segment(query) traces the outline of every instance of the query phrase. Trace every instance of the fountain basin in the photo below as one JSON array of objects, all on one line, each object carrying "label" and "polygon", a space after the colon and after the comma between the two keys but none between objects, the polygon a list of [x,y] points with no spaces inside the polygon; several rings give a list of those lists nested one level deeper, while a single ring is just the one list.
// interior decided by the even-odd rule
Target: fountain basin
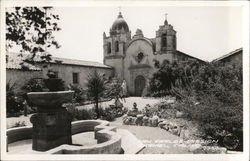
[{"label": "fountain basin", "polygon": [[[97,141],[97,144],[93,145],[88,145],[84,146],[74,145],[64,144],[43,152],[39,152],[34,150],[29,149],[31,153],[48,154],[117,154],[121,153],[122,150],[121,145],[121,136],[117,133],[116,132],[116,127],[113,127],[109,126],[109,122],[108,121],[98,120],[80,120],[82,121],[78,121],[72,122],[72,126],[71,131],[72,135],[87,132],[93,131],[94,133],[94,137]],[[27,139],[31,139],[32,137],[32,129],[31,125],[26,127],[21,127],[9,129],[7,131],[7,138],[8,144],[9,144],[22,140]]]},{"label": "fountain basin", "polygon": [[54,92],[30,92],[27,94],[30,102],[35,105],[39,107],[45,108],[49,108],[62,107],[60,106],[64,103],[71,102],[73,98],[74,91],[58,91]]}]

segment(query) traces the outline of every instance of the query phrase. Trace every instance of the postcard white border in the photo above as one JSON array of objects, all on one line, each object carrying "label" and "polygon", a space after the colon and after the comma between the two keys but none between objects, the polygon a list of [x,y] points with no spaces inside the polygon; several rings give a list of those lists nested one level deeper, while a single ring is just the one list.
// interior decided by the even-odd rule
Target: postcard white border
[{"label": "postcard white border", "polygon": [[14,1],[6,0],[1,0],[1,31],[5,31],[5,7],[18,6],[44,6],[67,7],[85,7],[98,6],[102,7],[113,6],[149,6],[153,7],[160,6],[241,6],[243,10],[243,73],[244,101],[243,99],[244,108],[243,112],[244,122],[244,150],[243,154],[172,154],[159,154],[127,155],[117,155],[113,154],[109,155],[50,155],[22,155],[6,154],[6,114],[5,105],[6,103],[5,98],[6,92],[5,86],[6,82],[5,63],[5,36],[4,32],[1,32],[1,53],[0,57],[1,63],[0,65],[1,69],[0,73],[1,73],[0,81],[1,85],[1,95],[0,99],[1,103],[0,107],[1,111],[1,159],[6,160],[75,160],[217,160],[224,161],[222,160],[230,161],[228,160],[236,161],[249,160],[249,68],[250,70],[249,61],[249,2],[245,1],[130,1],[98,1],[62,0],[46,0],[40,1],[36,0],[12,0]]}]

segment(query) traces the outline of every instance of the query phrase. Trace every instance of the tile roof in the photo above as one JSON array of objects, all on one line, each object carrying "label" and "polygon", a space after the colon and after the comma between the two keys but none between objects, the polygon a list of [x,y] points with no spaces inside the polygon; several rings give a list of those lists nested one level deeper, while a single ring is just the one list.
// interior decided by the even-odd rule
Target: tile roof
[{"label": "tile roof", "polygon": [[207,62],[203,60],[198,58],[185,53],[178,50],[176,50],[177,53],[183,55],[184,55],[190,58],[198,60],[201,62]]},{"label": "tile roof", "polygon": [[[79,66],[92,67],[103,68],[112,69],[112,67],[108,66],[98,62],[87,61],[81,60],[64,58],[56,57],[51,57],[51,59],[52,59],[50,63],[59,63],[65,65],[75,65]],[[23,56],[18,56],[18,53],[9,53],[5,56],[7,56],[8,61],[6,64],[6,68],[9,69],[22,69],[22,65],[19,64],[22,63],[29,69],[27,70],[40,70],[42,69],[34,65],[32,65],[30,64],[22,61],[26,58],[27,58],[28,55],[23,54]],[[40,59],[39,56],[37,56],[33,59],[38,62],[39,62]]]},{"label": "tile roof", "polygon": [[92,67],[107,68],[113,69],[111,68],[113,67],[108,66],[98,62],[88,61],[82,60],[72,59],[64,58],[54,57],[50,57],[52,58],[51,63],[60,63],[70,65],[86,66]]},{"label": "tile roof", "polygon": [[218,58],[212,61],[214,62],[219,61],[230,56],[234,55],[235,54],[243,51],[243,48],[239,48],[229,53]]}]

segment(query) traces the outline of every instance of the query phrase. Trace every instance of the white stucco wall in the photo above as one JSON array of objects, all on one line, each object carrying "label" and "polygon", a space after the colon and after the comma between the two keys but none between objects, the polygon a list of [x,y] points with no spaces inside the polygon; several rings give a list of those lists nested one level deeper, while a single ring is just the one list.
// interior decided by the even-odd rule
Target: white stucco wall
[{"label": "white stucco wall", "polygon": [[[128,90],[130,94],[134,94],[135,90],[134,82],[135,78],[139,75],[141,75],[148,81],[149,78],[154,69],[153,60],[155,57],[153,54],[153,49],[151,44],[145,40],[139,39],[140,40],[133,41],[129,46],[126,51],[126,56],[124,60],[124,77],[126,81],[128,86]],[[139,63],[137,62],[135,58],[140,52],[142,52],[144,56],[141,62]],[[146,64],[146,65],[151,67],[150,69],[149,67],[143,68],[138,68],[130,69],[131,66],[144,65]]]},{"label": "white stucco wall", "polygon": [[[148,84],[151,77],[153,73],[157,70],[154,66],[154,60],[156,60],[160,62],[161,65],[164,60],[168,60],[169,62],[173,62],[174,58],[174,52],[172,51],[167,51],[163,54],[154,54],[153,49],[152,43],[148,42],[148,40],[146,39],[139,39],[134,41],[128,46],[128,47],[126,51],[126,56],[124,60],[124,77],[128,85],[128,90],[130,94],[134,94],[135,92],[135,85],[134,83],[135,79],[138,75],[142,75],[146,80],[146,84]],[[144,57],[141,62],[138,63],[135,58],[141,51],[144,55]],[[138,66],[132,69],[131,70],[131,66]],[[139,67],[140,65],[144,67]]]},{"label": "white stucco wall", "polygon": [[123,79],[124,66],[123,62],[123,58],[119,57],[117,58],[110,58],[105,60],[105,64],[109,65],[109,66],[113,67],[114,76],[118,77],[119,79]]},{"label": "white stucco wall", "polygon": [[87,78],[89,74],[93,73],[94,69],[95,70],[102,75],[105,74],[106,77],[112,76],[113,74],[113,70],[108,68],[86,67],[84,66],[69,65],[51,64],[48,68],[44,68],[43,71],[43,77],[46,78],[47,78],[47,74],[48,70],[52,70],[53,71],[58,72],[58,77],[62,79],[64,81],[66,88],[69,84],[73,84],[73,73],[78,73],[79,77],[79,82],[77,85],[81,86],[82,88],[86,88]]},{"label": "white stucco wall", "polygon": [[13,69],[7,69],[6,74],[6,83],[10,82],[11,84],[16,83],[14,91],[16,92],[20,92],[23,90],[21,89],[30,79],[35,78],[48,78],[47,75],[48,70],[52,70],[58,72],[58,77],[62,79],[64,81],[66,88],[69,84],[73,84],[73,73],[79,73],[79,83],[78,85],[83,88],[86,88],[86,86],[88,74],[93,73],[94,69],[95,70],[102,75],[103,75],[104,73],[107,78],[111,76],[113,76],[113,69],[106,68],[88,67],[81,66],[67,65],[61,65],[53,64],[46,68],[42,68],[42,71],[25,71]]},{"label": "white stucco wall", "polygon": [[42,78],[43,76],[43,75],[42,71],[25,71],[13,69],[7,69],[6,72],[6,83],[8,83],[8,81],[11,85],[15,84],[14,89],[15,92],[18,93],[22,91],[22,89],[21,89],[30,79],[35,78]]}]

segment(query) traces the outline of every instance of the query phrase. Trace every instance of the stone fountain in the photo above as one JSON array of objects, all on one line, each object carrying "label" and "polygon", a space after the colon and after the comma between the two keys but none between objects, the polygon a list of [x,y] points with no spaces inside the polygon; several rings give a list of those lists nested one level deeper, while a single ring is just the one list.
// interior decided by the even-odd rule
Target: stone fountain
[{"label": "stone fountain", "polygon": [[28,96],[29,102],[38,107],[37,113],[32,116],[30,120],[33,125],[32,140],[32,149],[39,151],[46,151],[55,147],[59,146],[63,144],[72,144],[71,133],[71,120],[72,122],[71,116],[67,110],[61,105],[64,103],[71,102],[73,97],[74,91],[57,91],[59,86],[58,86],[62,81],[54,76],[50,71],[48,74],[49,78],[45,80],[45,84],[50,91],[48,92],[31,92],[27,94]]},{"label": "stone fountain", "polygon": [[[58,91],[60,89],[60,83],[62,86],[62,81],[54,77],[53,73],[48,73],[49,79],[45,80],[45,83],[50,92],[32,92],[28,93],[29,102],[38,107],[38,111],[30,119],[33,126],[26,126],[7,129],[7,148],[12,149],[7,152],[14,153],[25,154],[23,153],[32,154],[122,154],[136,154],[144,148],[144,145],[130,132],[124,129],[118,129],[112,126],[109,126],[109,122],[102,120],[81,120],[72,122],[71,116],[62,104],[64,103],[71,102],[74,92],[72,91]],[[93,132],[93,139],[96,143],[89,145],[85,145],[82,140],[91,138],[82,135],[87,132]],[[27,145],[31,148],[24,147],[31,138],[33,140]],[[80,141],[76,139],[75,135],[81,136]]]}]

